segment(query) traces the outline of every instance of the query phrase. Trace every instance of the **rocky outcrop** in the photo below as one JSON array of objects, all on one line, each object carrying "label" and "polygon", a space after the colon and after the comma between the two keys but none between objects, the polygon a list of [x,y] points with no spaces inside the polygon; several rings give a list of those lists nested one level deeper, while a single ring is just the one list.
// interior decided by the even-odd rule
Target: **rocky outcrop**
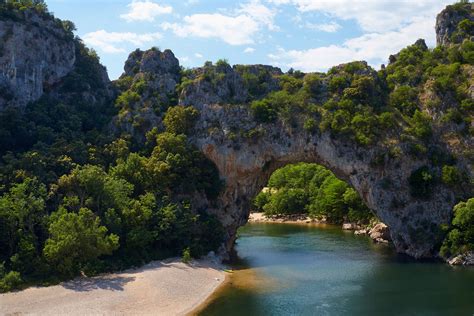
[{"label": "rocky outcrop", "polygon": [[180,67],[178,59],[174,55],[172,51],[168,49],[162,52],[156,48],[145,51],[137,50],[130,54],[125,64],[124,73],[120,78],[128,77],[133,78],[132,82],[135,83],[141,80],[146,81],[146,86],[139,91],[143,99],[147,99],[158,104],[168,104],[175,93],[176,87],[180,80]]},{"label": "rocky outcrop", "polygon": [[73,70],[76,58],[74,41],[70,34],[53,18],[48,15],[39,14],[33,10],[29,9],[21,12],[14,16],[8,16],[0,15],[0,111],[8,105],[23,108],[30,102],[38,100],[45,92],[49,91],[68,74]]},{"label": "rocky outcrop", "polygon": [[383,243],[387,243],[391,241],[390,230],[388,226],[383,223],[377,223],[368,233],[370,237],[370,238],[376,242]]},{"label": "rocky outcrop", "polygon": [[459,42],[464,37],[470,34],[461,34],[458,38],[456,35],[453,39],[453,34],[458,31],[458,27],[459,23],[465,19],[469,20],[474,21],[474,16],[473,12],[474,4],[468,3],[466,4],[458,3],[453,5],[447,6],[442,12],[438,14],[435,27],[437,36],[437,44],[440,45],[447,46],[454,42]]},{"label": "rocky outcrop", "polygon": [[121,132],[125,131],[133,136],[140,142],[144,142],[144,136],[146,132],[152,128],[161,126],[161,117],[164,111],[170,105],[176,105],[177,101],[176,89],[181,77],[181,71],[178,59],[174,55],[172,51],[167,49],[162,52],[156,48],[149,49],[151,50],[144,51],[137,49],[129,55],[124,67],[124,72],[117,82],[125,82],[126,86],[124,89],[138,93],[139,99],[122,106],[120,114],[115,120],[114,126],[117,132]]},{"label": "rocky outcrop", "polygon": [[461,254],[447,260],[447,262],[451,265],[470,265],[470,266],[474,265],[474,252],[472,251],[470,251],[463,254]]},{"label": "rocky outcrop", "polygon": [[241,76],[226,62],[222,61],[214,65],[207,63],[204,67],[198,68],[193,70],[189,77],[186,85],[182,90],[179,100],[179,105],[188,106],[192,105],[198,109],[202,109],[205,105],[212,104],[233,104],[244,103],[248,97],[248,90],[245,86]]}]

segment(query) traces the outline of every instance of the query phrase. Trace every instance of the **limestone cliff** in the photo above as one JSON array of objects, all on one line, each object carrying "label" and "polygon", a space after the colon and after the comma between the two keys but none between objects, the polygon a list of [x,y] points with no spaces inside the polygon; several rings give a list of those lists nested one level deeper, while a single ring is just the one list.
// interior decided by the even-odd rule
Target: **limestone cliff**
[{"label": "limestone cliff", "polygon": [[473,8],[474,4],[468,3],[464,4],[462,3],[458,3],[453,5],[448,6],[445,10],[438,14],[435,27],[437,36],[437,44],[440,45],[446,46],[452,43],[458,42],[465,37],[459,33],[464,31],[459,29],[459,23],[464,20],[474,21],[474,17]]},{"label": "limestone cliff", "polygon": [[[281,122],[270,125],[257,125],[245,107],[235,106],[205,105],[201,111],[201,118],[197,124],[197,131],[192,140],[217,166],[226,184],[225,192],[221,196],[219,207],[214,210],[229,232],[229,242],[232,243],[237,228],[245,223],[248,217],[251,200],[263,187],[274,170],[289,163],[303,162],[313,162],[321,164],[333,171],[340,178],[348,181],[358,191],[368,207],[375,211],[377,217],[390,227],[393,241],[398,251],[417,257],[429,257],[434,255],[437,229],[441,225],[449,222],[455,194],[449,189],[441,186],[437,188],[437,194],[429,200],[420,200],[412,197],[409,191],[408,178],[412,171],[426,163],[425,159],[397,159],[393,162],[386,154],[381,165],[374,167],[372,162],[379,156],[381,148],[377,147],[369,149],[354,147],[353,143],[339,139],[332,138],[329,133],[313,134],[286,126]],[[231,130],[250,130],[255,129],[259,131],[257,137],[233,139],[228,138]]]},{"label": "limestone cliff", "polygon": [[72,34],[65,31],[61,24],[51,16],[46,14],[39,14],[31,9],[9,14],[2,12],[0,18],[0,110],[7,105],[16,106],[23,108],[29,102],[38,100],[45,91],[49,91],[55,85],[73,69],[76,60],[75,47]]},{"label": "limestone cliff", "polygon": [[126,104],[121,104],[121,109],[119,115],[115,120],[115,132],[118,133],[125,131],[136,137],[139,141],[143,142],[145,133],[152,128],[161,126],[161,115],[169,103],[177,102],[176,92],[176,88],[180,81],[181,76],[180,71],[179,61],[169,49],[162,52],[155,47],[147,51],[142,51],[138,49],[131,53],[124,66],[124,72],[116,84],[120,86],[122,90],[128,90],[133,93],[137,93],[136,99],[130,101]]}]

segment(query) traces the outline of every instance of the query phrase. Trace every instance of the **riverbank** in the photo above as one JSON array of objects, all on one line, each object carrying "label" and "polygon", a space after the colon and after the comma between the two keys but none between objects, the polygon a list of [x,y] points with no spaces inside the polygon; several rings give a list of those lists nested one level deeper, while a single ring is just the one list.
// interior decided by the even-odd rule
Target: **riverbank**
[{"label": "riverbank", "polygon": [[259,223],[280,223],[303,224],[323,224],[326,222],[317,220],[311,218],[305,214],[300,214],[284,215],[267,217],[263,212],[252,212],[249,216],[248,222]]},{"label": "riverbank", "polygon": [[50,287],[34,287],[18,292],[0,294],[0,315],[34,314],[39,315],[155,315],[185,315],[191,313],[202,305],[225,281],[226,274],[223,270],[224,266],[216,259],[195,260],[190,264],[184,264],[177,258],[152,262],[140,268],[127,270],[122,272],[87,278],[79,278]]},{"label": "riverbank", "polygon": [[[254,213],[250,213],[248,222],[259,223],[279,223],[298,224],[321,225],[330,225],[324,220],[319,220],[311,218],[305,214],[297,214],[274,216],[267,217],[263,212],[255,212]],[[387,244],[391,242],[389,229],[385,224],[378,222],[374,222],[368,225],[362,225],[355,223],[344,223],[341,227],[342,230],[354,231],[354,235],[368,235],[374,242]]]}]

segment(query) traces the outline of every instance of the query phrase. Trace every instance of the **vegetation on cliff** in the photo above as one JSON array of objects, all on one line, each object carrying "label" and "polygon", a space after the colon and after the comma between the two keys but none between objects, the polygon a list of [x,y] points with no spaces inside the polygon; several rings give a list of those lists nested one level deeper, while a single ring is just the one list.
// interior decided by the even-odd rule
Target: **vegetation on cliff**
[{"label": "vegetation on cliff", "polygon": [[444,241],[440,251],[440,254],[446,258],[449,258],[461,254],[474,251],[474,197],[464,202],[461,202],[454,207],[454,216],[451,227],[446,227],[449,231],[445,240]]}]

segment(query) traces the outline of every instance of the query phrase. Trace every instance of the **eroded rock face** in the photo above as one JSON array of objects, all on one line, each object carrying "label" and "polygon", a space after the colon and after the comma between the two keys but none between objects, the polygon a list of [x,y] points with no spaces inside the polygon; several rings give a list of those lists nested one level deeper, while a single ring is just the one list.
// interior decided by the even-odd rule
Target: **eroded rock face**
[{"label": "eroded rock face", "polygon": [[[449,222],[454,201],[454,193],[442,185],[436,188],[436,194],[430,200],[422,200],[411,197],[408,178],[412,171],[423,165],[427,161],[403,158],[393,162],[386,159],[383,165],[374,167],[371,162],[378,155],[377,148],[358,148],[352,143],[334,139],[327,133],[311,134],[300,128],[294,129],[280,122],[272,124],[257,125],[245,106],[227,105],[203,105],[195,133],[191,140],[210,159],[216,164],[226,185],[218,206],[212,212],[218,216],[228,232],[227,245],[231,247],[238,227],[246,223],[252,198],[264,187],[273,171],[287,164],[301,162],[313,162],[323,165],[348,182],[356,189],[369,208],[373,209],[379,219],[390,227],[390,234],[397,251],[419,258],[433,256],[435,252],[434,246],[439,239],[437,228],[441,225]],[[249,138],[229,139],[228,134],[237,128],[244,130],[257,130],[259,135]]]},{"label": "eroded rock face", "polygon": [[179,104],[185,106],[193,106],[200,110],[206,104],[244,103],[248,97],[248,92],[247,88],[244,84],[242,77],[227,63],[221,63],[214,65],[206,65],[200,68],[194,69],[189,79],[193,80],[193,83],[185,87],[181,92]]},{"label": "eroded rock face", "polygon": [[0,25],[0,110],[8,105],[23,108],[29,102],[38,100],[44,92],[48,91],[73,69],[75,62],[75,49],[74,42],[67,32],[53,20],[37,14],[30,10],[24,10],[22,20],[0,18]]},{"label": "eroded rock face", "polygon": [[120,131],[126,131],[132,135],[141,142],[144,142],[144,133],[154,127],[161,127],[161,122],[162,108],[166,108],[167,104],[177,103],[176,88],[180,80],[181,75],[179,62],[171,50],[165,50],[162,52],[155,48],[149,50],[143,51],[138,49],[130,54],[125,64],[123,73],[121,80],[128,79],[132,87],[135,86],[134,90],[139,93],[140,99],[130,104],[128,111],[124,111],[116,118],[114,126],[118,126]]},{"label": "eroded rock face", "polygon": [[467,19],[474,21],[474,4],[469,3],[467,4],[459,4],[451,5],[438,14],[435,27],[437,36],[437,45],[441,45],[446,46],[454,42],[458,42],[460,40],[451,37],[457,31],[458,25],[462,20]]}]

